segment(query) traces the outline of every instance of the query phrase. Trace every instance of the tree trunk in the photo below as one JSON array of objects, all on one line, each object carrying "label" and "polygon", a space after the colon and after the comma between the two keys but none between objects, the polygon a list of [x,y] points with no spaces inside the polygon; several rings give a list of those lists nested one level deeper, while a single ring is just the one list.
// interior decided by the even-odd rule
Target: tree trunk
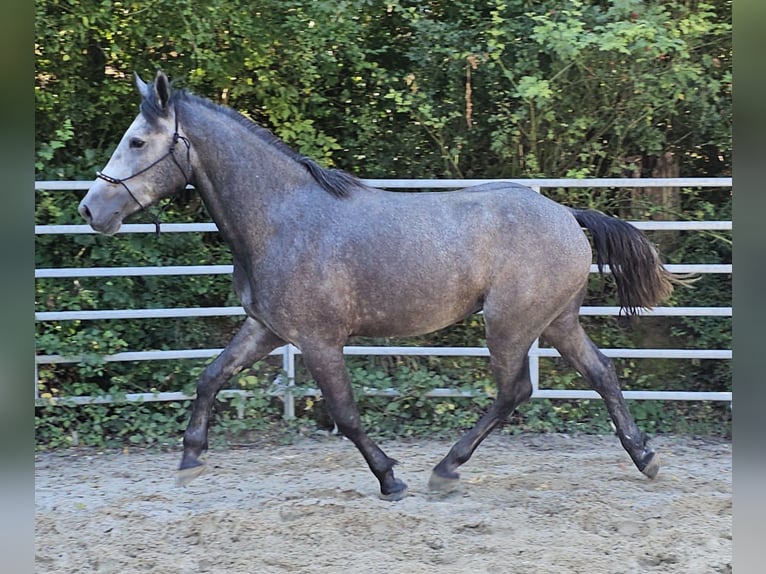
[{"label": "tree trunk", "polygon": [[[657,221],[670,221],[678,219],[681,211],[681,190],[676,187],[637,187],[630,189],[630,203],[628,218],[637,219],[649,219]],[[629,177],[674,178],[679,177],[680,169],[678,156],[673,151],[666,151],[658,156],[637,156],[626,160],[635,166]],[[662,254],[673,250],[676,246],[679,238],[679,231],[655,231],[650,234],[652,239],[658,246]]]}]

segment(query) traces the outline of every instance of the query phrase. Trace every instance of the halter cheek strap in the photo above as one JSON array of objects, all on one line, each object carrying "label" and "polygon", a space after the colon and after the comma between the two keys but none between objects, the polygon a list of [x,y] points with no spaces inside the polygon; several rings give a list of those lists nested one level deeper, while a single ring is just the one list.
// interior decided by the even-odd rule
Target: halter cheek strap
[{"label": "halter cheek strap", "polygon": [[[122,185],[129,195],[138,205],[142,211],[146,211],[146,207],[137,198],[125,182],[138,176],[148,171],[163,161],[169,156],[184,176],[185,181],[184,188],[190,184],[189,178],[185,170],[179,162],[175,154],[176,146],[180,140],[186,147],[186,161],[187,167],[190,163],[190,149],[191,145],[188,139],[178,133],[178,114],[176,109],[175,120],[175,126],[174,133],[172,137],[173,142],[167,153],[144,168],[133,174],[124,178],[116,178],[108,175],[102,172],[96,172],[96,177],[113,184],[118,184]],[[151,214],[155,229],[156,236],[160,236],[160,222],[159,215]],[[160,207],[160,214],[162,210]]]}]

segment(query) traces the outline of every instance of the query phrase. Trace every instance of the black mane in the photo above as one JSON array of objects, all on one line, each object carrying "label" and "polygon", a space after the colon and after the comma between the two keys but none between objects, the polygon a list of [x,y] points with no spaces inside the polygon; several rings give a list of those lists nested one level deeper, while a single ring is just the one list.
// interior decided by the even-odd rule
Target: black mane
[{"label": "black mane", "polygon": [[[188,102],[199,104],[224,114],[244,126],[252,133],[265,143],[275,148],[285,155],[304,166],[315,180],[325,191],[339,198],[349,197],[354,188],[365,187],[363,183],[356,177],[342,170],[324,168],[315,161],[295,151],[271,131],[259,125],[234,109],[220,105],[208,99],[197,96],[185,90],[173,90],[171,97],[171,103]],[[140,107],[141,112],[149,122],[154,122],[165,113],[156,98],[156,90],[149,90],[150,98],[143,98]]]}]

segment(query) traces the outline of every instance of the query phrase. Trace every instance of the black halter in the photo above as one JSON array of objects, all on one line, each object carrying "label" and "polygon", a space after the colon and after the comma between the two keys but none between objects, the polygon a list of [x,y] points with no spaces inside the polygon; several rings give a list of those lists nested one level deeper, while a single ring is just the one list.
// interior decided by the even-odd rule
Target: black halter
[{"label": "black halter", "polygon": [[[178,113],[176,109],[175,118],[175,127],[173,137],[173,142],[167,153],[144,168],[137,172],[125,178],[116,178],[101,172],[96,173],[97,178],[102,179],[112,184],[119,184],[123,186],[130,196],[139,206],[143,212],[147,209],[136,197],[125,182],[138,176],[148,171],[163,161],[169,156],[184,176],[185,181],[184,188],[190,183],[187,173],[181,165],[175,155],[176,146],[179,141],[182,141],[186,147],[186,162],[188,166],[190,162],[190,143],[188,139],[178,133]],[[158,215],[150,214],[155,227],[155,232],[158,237],[160,233],[160,220]]]}]

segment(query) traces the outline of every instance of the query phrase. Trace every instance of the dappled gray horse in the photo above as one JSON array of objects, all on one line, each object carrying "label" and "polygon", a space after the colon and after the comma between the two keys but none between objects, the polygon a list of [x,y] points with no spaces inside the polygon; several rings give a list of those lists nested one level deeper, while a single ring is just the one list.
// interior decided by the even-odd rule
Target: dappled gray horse
[{"label": "dappled gray horse", "polygon": [[168,78],[160,71],[151,84],[135,78],[142,100],[139,114],[78,208],[95,231],[114,235],[125,218],[193,184],[234,255],[233,285],[248,316],[236,336],[200,376],[180,462],[179,481],[184,485],[204,469],[200,456],[207,448],[208,422],[216,394],[230,377],[287,342],[299,347],[340,431],[358,447],[380,484],[381,497],[395,501],[405,496],[407,485],[393,475],[396,461],[385,454],[363,430],[344,363],[343,345],[352,336],[410,336],[436,331],[483,309],[497,397],[491,407],[434,468],[428,486],[435,491],[449,491],[458,483],[458,467],[467,461],[483,439],[532,393],[527,353],[534,340],[543,334],[604,399],[620,441],[639,470],[652,479],[659,470],[658,459],[627,409],[614,368],[581,328],[577,314],[585,294],[592,257],[591,246],[581,226],[592,234],[599,265],[608,264],[615,280],[620,304],[628,315],[667,299],[679,279],[665,271],[652,244],[633,225],[598,212],[566,208],[526,187],[510,183],[492,183],[454,192],[404,193],[371,189],[346,172],[324,168],[291,150],[272,134],[234,111],[170,86]]}]

